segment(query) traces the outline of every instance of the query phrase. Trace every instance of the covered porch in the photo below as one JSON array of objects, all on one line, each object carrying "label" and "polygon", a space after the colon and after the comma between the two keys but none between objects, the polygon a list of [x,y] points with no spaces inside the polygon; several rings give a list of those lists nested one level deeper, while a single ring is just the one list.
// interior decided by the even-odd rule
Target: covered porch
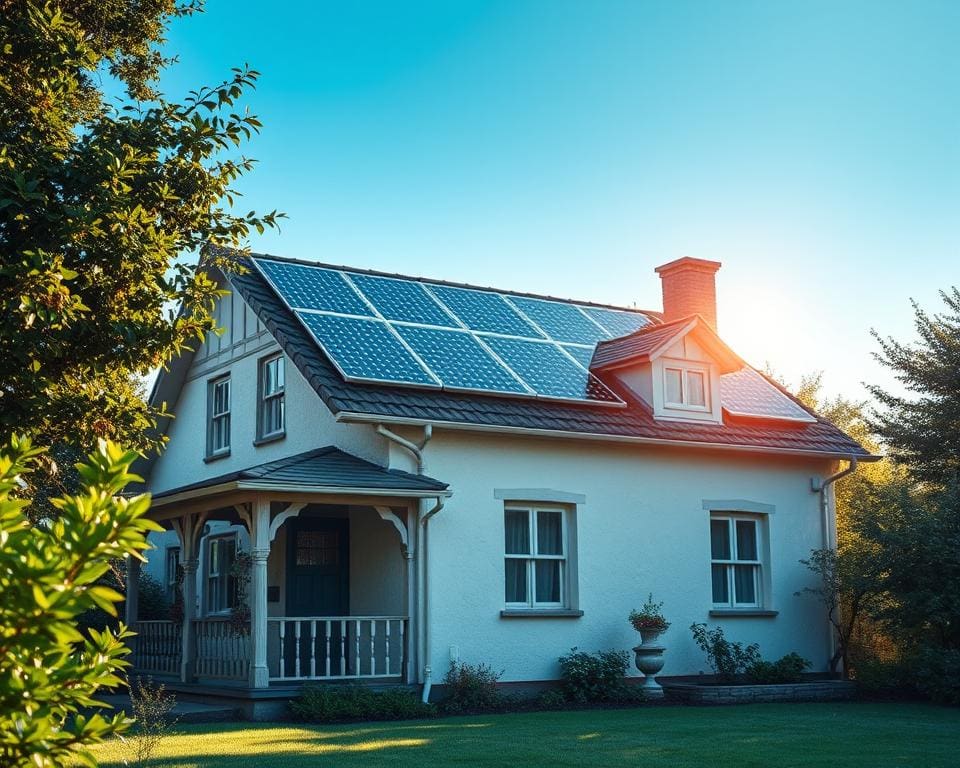
[{"label": "covered porch", "polygon": [[137,634],[131,642],[133,673],[174,681],[182,686],[233,688],[252,691],[294,687],[310,682],[416,683],[422,576],[418,551],[420,524],[448,495],[445,485],[426,477],[382,468],[329,447],[157,495],[151,515],[171,532],[158,537],[157,555],[164,558],[168,582],[176,597],[170,619],[139,620],[139,562],[129,561],[127,622]]}]

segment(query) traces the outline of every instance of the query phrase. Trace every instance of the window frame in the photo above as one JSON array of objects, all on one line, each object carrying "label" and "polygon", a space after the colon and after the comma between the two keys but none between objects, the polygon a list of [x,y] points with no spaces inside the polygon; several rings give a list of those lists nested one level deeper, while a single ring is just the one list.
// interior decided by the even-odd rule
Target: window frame
[{"label": "window frame", "polygon": [[[206,459],[213,459],[230,455],[232,440],[231,430],[232,426],[232,379],[229,373],[208,380],[207,436],[207,444]],[[217,389],[226,384],[226,409],[222,411],[215,411],[217,396]],[[224,423],[225,444],[219,447],[215,446],[216,425],[218,421]]]},{"label": "window frame", "polygon": [[[257,444],[283,438],[285,434],[286,420],[286,369],[285,356],[281,351],[262,358],[258,361],[257,421]],[[279,428],[268,432],[265,428],[265,420],[267,413],[267,405],[272,401],[279,402],[280,422]],[[279,362],[280,378],[283,382],[277,391],[267,393],[267,367],[274,362]]]},{"label": "window frame", "polygon": [[[689,411],[699,413],[712,413],[711,392],[711,366],[704,364],[694,364],[670,360],[663,363],[662,370],[663,403],[665,409]],[[703,405],[688,403],[689,379],[691,373],[701,375],[703,382],[703,396],[704,402]],[[668,394],[667,376],[669,371],[676,371],[680,373],[681,402],[675,402],[668,399]]]},{"label": "window frame", "polygon": [[[766,522],[764,516],[748,513],[711,511],[709,518],[710,574],[710,587],[711,605],[714,610],[760,610],[764,608],[766,597],[764,587],[766,572],[769,566],[765,561],[764,538],[763,526]],[[752,522],[756,557],[752,559],[742,559],[738,557],[737,521]],[[750,566],[753,570],[754,602],[738,602],[736,588],[736,566]],[[713,522],[722,521],[726,523],[729,546],[729,558],[714,558],[713,553]],[[713,571],[718,565],[725,569],[728,600],[724,602],[715,602],[713,592]]]},{"label": "window frame", "polygon": [[[560,611],[572,609],[570,580],[571,566],[570,510],[565,506],[553,504],[507,501],[503,507],[504,533],[504,547],[503,551],[504,565],[504,605],[507,611],[526,611],[555,610]],[[561,554],[538,554],[538,544],[537,519],[540,512],[559,514],[561,522]],[[536,601],[536,565],[537,561],[560,561],[559,588],[560,601]],[[506,515],[511,512],[525,513],[527,517],[529,549],[528,553],[506,553]],[[526,586],[527,601],[523,602],[506,601],[506,564],[507,560],[520,560],[525,562]]]},{"label": "window frame", "polygon": [[[235,580],[229,573],[229,566],[224,570],[224,559],[220,551],[217,555],[217,571],[214,575],[212,570],[214,562],[214,549],[222,547],[227,540],[233,544],[233,560],[238,552],[238,538],[236,532],[208,536],[204,544],[206,560],[204,570],[203,584],[204,588],[204,607],[206,616],[218,616],[229,615],[234,607],[236,593]],[[217,600],[211,599],[213,588],[210,583],[216,578]],[[215,603],[218,607],[214,608]]]},{"label": "window frame", "polygon": [[[165,554],[166,582],[166,592],[168,601],[172,604],[175,602],[179,573],[181,550],[181,546],[167,546]],[[173,567],[170,566],[173,562]]]}]

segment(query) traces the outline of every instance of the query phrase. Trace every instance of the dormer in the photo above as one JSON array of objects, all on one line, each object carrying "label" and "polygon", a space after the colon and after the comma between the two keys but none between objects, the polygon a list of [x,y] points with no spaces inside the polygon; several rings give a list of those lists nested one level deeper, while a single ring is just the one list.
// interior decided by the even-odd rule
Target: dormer
[{"label": "dormer", "polygon": [[647,327],[627,336],[600,342],[597,346],[591,364],[591,370],[601,375],[613,375],[649,405],[658,420],[719,423],[723,420],[720,383],[723,374],[741,370],[745,364],[719,337],[707,321],[699,314],[659,325]]}]

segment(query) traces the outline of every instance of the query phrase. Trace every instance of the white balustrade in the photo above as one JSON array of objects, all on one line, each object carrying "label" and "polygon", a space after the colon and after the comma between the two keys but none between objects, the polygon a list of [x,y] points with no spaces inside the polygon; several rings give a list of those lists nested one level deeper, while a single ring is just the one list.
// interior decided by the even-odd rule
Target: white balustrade
[{"label": "white balustrade", "polygon": [[312,616],[308,617],[268,617],[268,657],[271,682],[285,681],[360,679],[401,677],[404,669],[407,617],[399,616],[353,616],[345,617]]},{"label": "white balustrade", "polygon": [[195,621],[197,650],[195,673],[197,677],[237,679],[244,679],[249,675],[250,653],[250,633],[237,628],[227,619],[208,619]]},{"label": "white balustrade", "polygon": [[161,620],[135,622],[132,628],[137,634],[132,640],[133,651],[131,658],[134,669],[138,672],[165,675],[179,675],[182,649],[181,623]]}]

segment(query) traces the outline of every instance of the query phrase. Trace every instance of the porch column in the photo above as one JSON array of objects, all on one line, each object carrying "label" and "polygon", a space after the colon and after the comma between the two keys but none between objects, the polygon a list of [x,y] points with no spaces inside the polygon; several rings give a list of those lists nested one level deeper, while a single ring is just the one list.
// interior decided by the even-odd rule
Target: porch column
[{"label": "porch column", "polygon": [[137,622],[139,610],[139,589],[141,569],[141,562],[139,558],[128,556],[126,559],[126,581],[125,614],[124,620],[126,625],[132,629]]},{"label": "porch column", "polygon": [[250,529],[252,566],[251,581],[251,649],[250,684],[252,688],[267,688],[269,684],[269,672],[267,660],[268,625],[267,620],[268,609],[267,594],[267,565],[270,549],[270,504],[268,500],[258,497],[253,506]]},{"label": "porch column", "polygon": [[189,559],[185,559],[181,564],[183,572],[183,622],[182,629],[181,682],[186,683],[193,682],[195,678],[196,638],[195,626],[196,620],[197,588],[198,557],[195,551],[195,541],[187,554]]},{"label": "porch column", "polygon": [[406,647],[404,650],[406,663],[404,680],[408,684],[414,684],[416,680],[416,656],[418,624],[416,620],[417,606],[417,576],[416,559],[418,555],[418,511],[416,507],[408,507],[406,519],[407,535],[407,544],[403,552],[406,566],[406,583],[407,589],[406,600],[407,630],[405,638]]}]

